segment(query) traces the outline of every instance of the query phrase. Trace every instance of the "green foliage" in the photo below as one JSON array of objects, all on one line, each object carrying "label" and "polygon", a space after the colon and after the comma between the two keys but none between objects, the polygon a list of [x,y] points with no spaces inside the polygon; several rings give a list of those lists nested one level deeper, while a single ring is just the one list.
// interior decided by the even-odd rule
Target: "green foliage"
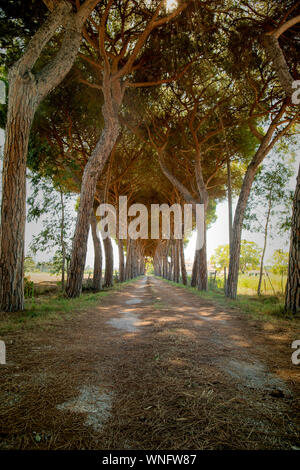
[{"label": "green foliage", "polygon": [[[244,228],[253,232],[266,232],[266,224],[269,231],[269,236],[274,236],[276,232],[288,228],[289,222],[291,215],[291,191],[287,190],[287,185],[293,173],[293,169],[288,161],[283,162],[278,160],[277,154],[275,161],[275,157],[267,160],[257,173],[252,188],[248,202],[244,222]],[[278,219],[278,213],[280,213],[280,217]]]},{"label": "green foliage", "polygon": [[47,15],[47,8],[43,2],[35,0],[28,0],[25,2],[22,0],[7,0],[1,1],[0,8],[0,28],[1,32],[0,43],[0,65],[4,64],[6,68],[10,67],[16,60],[18,60],[23,52],[26,45],[30,39],[45,20]]},{"label": "green foliage", "polygon": [[24,280],[24,294],[25,298],[34,298],[34,285],[33,281],[31,281],[29,277],[25,277]]},{"label": "green foliage", "polygon": [[[240,263],[240,271],[245,272],[251,270],[256,270],[259,266],[261,250],[255,242],[251,242],[246,240],[241,240]],[[210,259],[210,263],[218,270],[221,270],[229,266],[229,244],[225,245],[221,245],[216,248],[213,254]]]},{"label": "green foliage", "polygon": [[[62,249],[57,249],[52,259],[50,270],[51,275],[52,274],[61,274],[62,272],[63,258]],[[69,263],[71,255],[71,249],[70,244],[69,244],[66,251],[66,258],[65,260],[67,264]]]},{"label": "green foliage", "polygon": [[36,270],[37,269],[36,264],[34,260],[31,256],[26,256],[24,260],[24,269],[25,273],[28,272],[32,272]]},{"label": "green foliage", "polygon": [[45,252],[56,251],[52,262],[51,272],[56,273],[62,272],[63,267],[70,257],[71,251],[71,239],[73,232],[75,220],[75,215],[72,206],[73,201],[71,193],[65,193],[61,187],[52,183],[51,179],[42,177],[38,174],[33,174],[31,178],[32,188],[32,193],[28,200],[29,207],[28,216],[28,221],[37,220],[41,219],[42,223],[42,229],[38,235],[34,236],[30,246],[32,253],[35,254],[40,251]]},{"label": "green foliage", "polygon": [[258,269],[260,260],[261,251],[262,251],[255,242],[251,242],[246,240],[242,240],[241,242],[240,261],[240,270],[241,272],[245,272],[250,270],[254,270]]},{"label": "green foliage", "polygon": [[12,314],[6,319],[0,322],[0,334],[10,330],[15,331],[20,328],[32,328],[38,325],[45,327],[53,325],[53,320],[60,321],[70,314],[73,315],[97,305],[103,298],[109,295],[121,291],[137,278],[119,284],[115,284],[113,287],[97,293],[84,293],[79,298],[67,299],[62,293],[53,295],[45,295],[35,298],[30,290],[30,295],[25,300],[25,310],[16,314]]},{"label": "green foliage", "polygon": [[274,274],[278,274],[282,276],[287,274],[288,271],[289,253],[281,249],[279,249],[274,251],[272,259],[272,271]]},{"label": "green foliage", "polygon": [[215,249],[214,254],[211,256],[210,260],[210,264],[214,266],[217,270],[222,270],[229,265],[229,246],[228,244],[226,245],[220,245]]}]

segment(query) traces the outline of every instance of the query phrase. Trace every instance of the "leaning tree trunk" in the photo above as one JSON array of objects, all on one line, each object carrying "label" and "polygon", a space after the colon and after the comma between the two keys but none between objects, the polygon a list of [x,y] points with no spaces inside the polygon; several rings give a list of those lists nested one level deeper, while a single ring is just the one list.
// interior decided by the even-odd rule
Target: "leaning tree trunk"
[{"label": "leaning tree trunk", "polygon": [[286,93],[288,97],[291,97],[293,93],[293,78],[291,74],[277,37],[272,34],[270,35],[264,35],[262,41],[266,51],[268,58],[272,64],[278,78],[283,89]]},{"label": "leaning tree trunk", "polygon": [[239,267],[239,263],[241,242],[241,238],[244,216],[250,192],[255,175],[255,167],[250,166],[247,171],[244,179],[235,213],[232,234],[232,243],[230,253],[229,272],[226,287],[226,296],[235,299],[237,295],[237,290]]},{"label": "leaning tree trunk", "polygon": [[296,188],[294,197],[290,244],[288,275],[286,288],[285,305],[285,311],[290,312],[294,314],[299,313],[300,309],[300,165],[299,167]]},{"label": "leaning tree trunk", "polygon": [[91,218],[91,229],[93,241],[94,251],[94,260],[93,283],[93,290],[98,293],[101,289],[102,279],[102,251],[100,238],[100,234],[97,227],[97,221],[96,217],[94,213],[92,213]]},{"label": "leaning tree trunk", "polygon": [[284,100],[279,111],[273,119],[266,133],[263,137],[261,135],[261,143],[256,153],[248,166],[243,182],[235,213],[232,234],[232,244],[230,248],[230,254],[229,269],[226,290],[226,296],[235,300],[237,296],[237,291],[239,267],[242,227],[246,208],[249,196],[256,172],[263,160],[277,142],[292,126],[296,119],[297,115],[290,119],[285,128],[281,130],[274,136],[274,134],[286,110],[288,101]]},{"label": "leaning tree trunk", "polygon": [[103,239],[103,240],[105,255],[105,270],[104,287],[112,287],[113,283],[113,250],[112,243],[110,237],[107,237]]},{"label": "leaning tree trunk", "polygon": [[107,116],[105,109],[104,112],[106,124],[101,136],[86,165],[84,171],[82,181],[79,207],[77,216],[75,232],[72,245],[72,251],[66,292],[69,297],[75,297],[81,294],[82,287],[82,283],[86,258],[88,237],[90,218],[93,206],[97,183],[103,167],[113,148],[119,134],[119,123],[117,117]]}]

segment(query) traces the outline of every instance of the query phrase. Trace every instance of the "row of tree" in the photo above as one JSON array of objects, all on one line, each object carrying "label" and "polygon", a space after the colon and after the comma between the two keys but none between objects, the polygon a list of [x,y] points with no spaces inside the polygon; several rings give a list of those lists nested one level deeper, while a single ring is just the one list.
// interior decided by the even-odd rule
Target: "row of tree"
[{"label": "row of tree", "polygon": [[[226,295],[235,299],[237,292],[242,230],[251,189],[260,166],[271,150],[293,142],[300,110],[293,102],[293,82],[297,77],[297,43],[299,32],[299,6],[297,2],[233,2],[229,0],[180,0],[171,12],[165,0],[142,1],[44,0],[48,13],[42,4],[12,10],[12,2],[4,3],[5,33],[2,45],[7,51],[3,61],[8,81],[8,102],[2,113],[2,122],[6,121],[1,218],[0,273],[0,303],[3,310],[19,310],[23,308],[24,240],[27,165],[40,177],[49,176],[62,195],[73,191],[80,194],[65,293],[71,298],[81,293],[89,229],[91,225],[95,249],[95,289],[99,288],[100,257],[95,208],[101,202],[109,202],[118,207],[118,196],[127,195],[131,203],[187,203],[204,205],[206,227],[214,220],[216,203],[228,197],[230,256]],[[145,260],[150,257],[160,272],[177,280],[180,268],[184,279],[183,247],[174,237],[168,244],[162,237],[158,240],[118,240],[121,279],[143,272]],[[292,233],[286,307],[294,312],[299,311],[299,181],[298,177],[291,227]],[[207,257],[205,244],[195,253],[191,284],[207,290]],[[107,237],[103,244],[110,259],[111,241]],[[237,205],[233,219],[232,199],[237,196]],[[164,261],[171,255],[171,266]],[[128,255],[124,265],[124,250]],[[43,16],[48,18],[40,26]]]}]

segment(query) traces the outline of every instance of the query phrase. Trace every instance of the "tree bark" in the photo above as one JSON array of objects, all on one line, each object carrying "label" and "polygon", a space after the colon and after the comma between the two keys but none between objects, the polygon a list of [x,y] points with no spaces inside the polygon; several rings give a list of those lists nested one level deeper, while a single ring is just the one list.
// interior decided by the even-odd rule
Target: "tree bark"
[{"label": "tree bark", "polygon": [[127,240],[126,261],[125,270],[125,280],[129,280],[131,275],[131,240],[129,237]]},{"label": "tree bark", "polygon": [[62,262],[61,269],[62,267],[61,287],[62,291],[64,291],[65,285],[65,275],[66,255],[66,247],[64,234],[65,228],[65,210],[63,193],[61,189],[60,188],[61,208],[61,228],[60,232],[61,240],[62,258]]},{"label": "tree bark", "polygon": [[256,169],[253,165],[248,168],[243,183],[235,213],[233,226],[232,241],[230,255],[229,269],[226,290],[226,295],[231,298],[235,299],[237,295],[237,288],[239,268],[239,262],[241,242],[242,227],[244,218],[245,211],[252,184],[256,173]]},{"label": "tree bark", "polygon": [[191,287],[195,287],[197,286],[198,278],[198,268],[199,262],[200,250],[195,250],[193,265],[192,270],[191,283]]},{"label": "tree bark", "polygon": [[96,217],[94,213],[92,213],[91,218],[91,229],[93,241],[94,251],[94,260],[93,283],[93,290],[98,293],[101,289],[102,279],[102,251],[100,238],[100,234],[97,227],[97,221]]},{"label": "tree bark", "polygon": [[285,311],[295,314],[299,313],[300,309],[300,164],[299,167],[298,174],[295,193],[294,197],[290,244],[289,261],[285,300]]},{"label": "tree bark", "polygon": [[280,83],[287,96],[291,97],[294,91],[292,86],[293,82],[293,78],[291,74],[278,40],[274,35],[265,35],[263,38],[263,44],[265,48],[267,55],[269,59],[272,63]]},{"label": "tree bark", "polygon": [[179,239],[180,249],[180,259],[181,269],[182,281],[184,285],[187,285],[187,274],[185,261],[184,248],[183,239],[181,239],[180,241]]},{"label": "tree bark", "polygon": [[30,82],[24,87],[21,77],[11,84],[9,95],[9,106],[7,120],[2,179],[3,183],[2,191],[1,224],[1,245],[0,280],[0,310],[7,311],[14,311],[23,310],[24,306],[24,240],[26,216],[26,170],[27,152],[30,128],[36,107],[30,96],[34,93]]},{"label": "tree bark", "polygon": [[122,239],[118,239],[118,244],[119,262],[119,282],[124,282],[125,278],[124,263],[124,250],[123,241]]},{"label": "tree bark", "polygon": [[181,240],[175,240],[175,263],[174,267],[175,275],[175,282],[178,283],[179,283],[180,279],[180,258],[179,241]]},{"label": "tree bark", "polygon": [[235,213],[232,234],[232,243],[230,253],[229,269],[226,290],[226,296],[235,300],[237,296],[237,289],[239,269],[239,263],[241,242],[241,238],[244,216],[249,196],[256,172],[263,160],[277,142],[290,128],[295,121],[295,117],[289,120],[289,122],[286,127],[279,131],[273,139],[272,138],[283,116],[287,106],[287,102],[285,99],[280,109],[272,121],[266,134],[261,139],[261,143],[258,149],[248,167],[245,174]]},{"label": "tree bark", "polygon": [[208,288],[208,281],[207,260],[206,239],[206,227],[205,225],[204,232],[204,241],[203,246],[199,252],[198,271],[199,271],[197,279],[197,286],[198,290],[206,291]]},{"label": "tree bark", "polygon": [[105,268],[104,287],[112,287],[113,283],[113,252],[112,243],[110,237],[107,237],[103,239],[103,240],[105,255]]},{"label": "tree bark", "polygon": [[97,183],[102,170],[113,148],[119,134],[119,123],[116,116],[107,116],[106,110],[104,110],[105,122],[105,127],[100,138],[85,167],[82,180],[79,209],[78,210],[75,231],[72,246],[72,252],[67,285],[66,292],[69,297],[75,297],[81,294],[82,288],[82,283],[86,258],[88,234],[89,230],[89,224],[95,196]]},{"label": "tree bark", "polygon": [[231,172],[231,164],[229,156],[227,156],[227,185],[228,205],[228,215],[229,235],[229,254],[230,252],[230,248],[232,241],[232,193]]},{"label": "tree bark", "polygon": [[[24,293],[23,288],[24,266],[24,239],[26,216],[26,168],[29,134],[35,112],[40,102],[46,97],[48,93],[60,83],[70,70],[77,54],[81,39],[81,28],[90,11],[95,5],[95,1],[88,0],[85,6],[90,6],[84,13],[80,8],[80,13],[74,14],[70,3],[62,0],[39,29],[30,41],[23,56],[14,64],[9,73],[9,84],[8,109],[5,138],[3,169],[3,183],[1,215],[0,266],[0,310],[7,311],[18,311],[24,309]],[[34,75],[33,68],[44,48],[60,26],[64,26],[64,35],[61,47],[57,54],[38,74]]]}]

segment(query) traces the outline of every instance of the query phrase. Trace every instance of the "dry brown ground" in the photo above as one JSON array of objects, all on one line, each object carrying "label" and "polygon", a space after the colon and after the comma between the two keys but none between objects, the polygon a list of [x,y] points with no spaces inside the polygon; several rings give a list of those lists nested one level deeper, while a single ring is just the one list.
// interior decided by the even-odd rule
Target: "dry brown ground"
[{"label": "dry brown ground", "polygon": [[299,447],[299,409],[300,367],[291,364],[291,341],[300,338],[299,329],[251,320],[248,316],[234,310],[224,309],[183,289],[153,278],[144,278],[132,283],[123,291],[112,293],[101,301],[101,305],[83,313],[77,313],[70,319],[53,320],[52,324],[8,333],[3,338],[7,345],[8,364],[0,367],[0,449],[289,449]]}]

